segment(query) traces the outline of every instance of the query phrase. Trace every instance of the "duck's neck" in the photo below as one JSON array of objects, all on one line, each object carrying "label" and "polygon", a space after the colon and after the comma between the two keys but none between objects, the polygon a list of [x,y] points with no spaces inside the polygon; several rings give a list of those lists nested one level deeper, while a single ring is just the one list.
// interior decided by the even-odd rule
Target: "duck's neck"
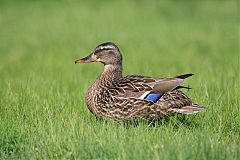
[{"label": "duck's neck", "polygon": [[118,64],[120,65],[106,65],[104,66],[104,70],[102,74],[101,73],[100,77],[104,77],[104,79],[111,80],[109,81],[117,79],[122,77],[122,65]]},{"label": "duck's neck", "polygon": [[92,86],[90,90],[93,90],[97,88],[98,90],[102,90],[101,89],[111,85],[113,81],[118,79],[122,77],[122,65],[105,65],[104,68],[104,70],[99,76]]}]

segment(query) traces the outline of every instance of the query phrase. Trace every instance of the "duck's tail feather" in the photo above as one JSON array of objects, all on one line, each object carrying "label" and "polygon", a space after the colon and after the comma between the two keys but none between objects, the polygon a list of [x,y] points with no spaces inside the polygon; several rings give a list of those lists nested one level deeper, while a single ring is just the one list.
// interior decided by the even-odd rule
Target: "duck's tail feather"
[{"label": "duck's tail feather", "polygon": [[195,75],[191,73],[189,74],[185,74],[174,77],[176,78],[185,79],[189,77]]},{"label": "duck's tail feather", "polygon": [[192,114],[204,111],[206,108],[197,104],[192,103],[194,104],[188,106],[184,106],[181,108],[174,108],[173,111],[177,113],[186,114]]},{"label": "duck's tail feather", "polygon": [[179,86],[177,86],[177,87],[172,90],[176,90],[184,88],[182,89],[189,89],[187,90],[193,89],[191,87]]}]

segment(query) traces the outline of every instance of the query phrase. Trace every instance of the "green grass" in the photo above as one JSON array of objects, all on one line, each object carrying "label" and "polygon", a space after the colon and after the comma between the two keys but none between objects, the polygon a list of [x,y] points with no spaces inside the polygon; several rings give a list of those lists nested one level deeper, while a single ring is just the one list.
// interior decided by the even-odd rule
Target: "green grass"
[{"label": "green grass", "polygon": [[[240,130],[239,77],[239,13],[236,1],[205,1],[196,2],[188,1],[164,1],[160,2],[136,1],[131,2],[119,1],[86,2],[70,1],[0,1],[0,8],[0,159],[158,159],[162,160],[181,159],[191,159],[202,160],[215,159],[220,160],[240,159]],[[203,113],[188,116],[183,121],[176,116],[167,121],[161,121],[152,126],[144,121],[137,126],[129,124],[125,125],[110,121],[99,121],[87,109],[84,99],[87,89],[96,78],[104,67],[100,64],[75,65],[74,60],[88,55],[95,46],[105,41],[113,41],[120,46],[124,59],[124,74],[139,74],[153,76],[173,76],[185,73],[194,73],[196,74],[185,83],[195,89],[186,92],[196,102],[209,108]]]}]

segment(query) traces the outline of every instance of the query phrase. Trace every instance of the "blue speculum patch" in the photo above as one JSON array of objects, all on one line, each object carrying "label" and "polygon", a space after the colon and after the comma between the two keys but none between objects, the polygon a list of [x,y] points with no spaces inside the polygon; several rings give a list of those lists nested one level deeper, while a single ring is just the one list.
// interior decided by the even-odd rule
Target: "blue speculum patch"
[{"label": "blue speculum patch", "polygon": [[156,102],[161,98],[163,94],[161,93],[148,93],[150,94],[146,95],[147,96],[143,99],[151,101],[155,103]]}]

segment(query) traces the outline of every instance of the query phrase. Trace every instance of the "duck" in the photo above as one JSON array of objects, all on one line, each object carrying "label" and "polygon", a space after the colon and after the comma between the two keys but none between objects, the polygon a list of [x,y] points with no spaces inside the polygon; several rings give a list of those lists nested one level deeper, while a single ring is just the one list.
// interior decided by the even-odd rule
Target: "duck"
[{"label": "duck", "polygon": [[149,120],[166,118],[175,114],[191,114],[204,111],[206,107],[205,107],[193,102],[181,89],[191,89],[191,88],[182,86],[183,81],[194,74],[184,74],[173,77],[159,78],[134,74],[135,75],[128,75],[124,77],[122,75],[122,55],[117,45],[112,42],[106,42],[97,46],[87,57],[76,60],[74,64],[82,63],[99,62],[104,65],[104,70],[98,77],[88,90],[85,100],[89,111],[98,118],[107,119],[111,119],[119,121],[124,121],[145,119]]}]

